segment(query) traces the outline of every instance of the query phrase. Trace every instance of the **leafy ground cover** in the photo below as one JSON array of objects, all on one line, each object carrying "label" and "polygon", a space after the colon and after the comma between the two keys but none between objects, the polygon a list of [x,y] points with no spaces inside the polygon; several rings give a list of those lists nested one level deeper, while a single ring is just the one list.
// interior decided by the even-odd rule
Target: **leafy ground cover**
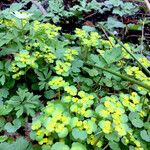
[{"label": "leafy ground cover", "polygon": [[[35,2],[26,0],[11,4],[13,1],[7,1],[1,2],[2,9],[0,18],[0,134],[0,150],[14,149],[15,150],[101,150],[109,149],[116,150],[148,150],[150,145],[150,117],[149,113],[150,109],[149,103],[150,95],[150,74],[149,43],[148,36],[149,22],[148,13],[145,6],[138,2],[134,3],[117,0],[117,4],[115,0],[99,1],[94,0],[90,1],[60,1],[62,0],[41,1],[40,7]],[[130,40],[126,38],[128,32],[131,36],[133,29],[138,37],[136,40],[132,38]],[[121,20],[133,16],[133,20],[126,23]],[[141,16],[135,20],[133,13],[137,14],[141,12],[144,17]],[[103,16],[101,20],[99,16]],[[122,37],[120,33],[124,33]]]}]

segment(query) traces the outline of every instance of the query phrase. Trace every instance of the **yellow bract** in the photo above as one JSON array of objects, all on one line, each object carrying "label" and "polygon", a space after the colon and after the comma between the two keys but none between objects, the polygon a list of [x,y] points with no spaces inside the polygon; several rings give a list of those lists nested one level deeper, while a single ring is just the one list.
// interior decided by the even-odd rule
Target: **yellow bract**
[{"label": "yellow bract", "polygon": [[56,61],[56,66],[53,68],[55,69],[57,74],[59,75],[66,76],[70,73],[68,72],[71,66],[72,65],[68,62],[63,62],[59,60]]},{"label": "yellow bract", "polygon": [[36,32],[40,32],[41,34],[41,31],[44,31],[48,38],[51,39],[52,39],[59,35],[58,31],[62,29],[61,28],[56,26],[49,23],[41,23],[38,21],[34,21],[34,29]]},{"label": "yellow bract", "polygon": [[109,121],[103,121],[102,124],[103,128],[102,126],[102,131],[107,134],[111,132],[112,131],[111,122]]},{"label": "yellow bract", "polygon": [[145,67],[150,67],[150,61],[145,57],[140,57],[139,60]]}]

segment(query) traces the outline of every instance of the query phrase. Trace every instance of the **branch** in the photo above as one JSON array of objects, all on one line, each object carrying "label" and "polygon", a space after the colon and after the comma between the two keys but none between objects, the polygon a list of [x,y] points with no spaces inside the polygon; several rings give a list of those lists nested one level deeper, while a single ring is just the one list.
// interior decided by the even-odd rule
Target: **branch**
[{"label": "branch", "polygon": [[146,89],[149,91],[150,91],[150,85],[144,83],[133,78],[126,75],[123,75],[119,73],[109,69],[102,67],[101,67],[96,64],[95,65],[87,62],[88,63],[84,63],[87,64],[89,66],[98,67],[96,68],[102,69],[102,70],[110,73],[123,79],[137,85]]},{"label": "branch", "polygon": [[148,0],[144,0],[145,3],[149,11],[150,11],[150,2]]},{"label": "branch", "polygon": [[37,8],[41,11],[44,16],[48,15],[47,14],[46,10],[44,8],[41,4],[41,3],[36,0],[29,0],[35,5],[36,5]]}]

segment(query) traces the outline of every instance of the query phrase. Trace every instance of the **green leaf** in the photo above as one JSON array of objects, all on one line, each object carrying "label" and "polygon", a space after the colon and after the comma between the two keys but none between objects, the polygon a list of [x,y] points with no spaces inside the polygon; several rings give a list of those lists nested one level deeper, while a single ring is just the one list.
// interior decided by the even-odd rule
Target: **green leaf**
[{"label": "green leaf", "polygon": [[7,105],[0,105],[0,116],[3,116],[9,114],[12,110],[13,108],[11,106]]},{"label": "green leaf", "polygon": [[55,95],[56,93],[52,90],[48,90],[50,91],[45,91],[44,94],[45,98],[50,99],[52,99]]},{"label": "green leaf", "polygon": [[142,120],[140,118],[139,114],[135,112],[131,112],[129,115],[129,120],[131,121],[132,125],[138,128],[142,128],[144,124]]},{"label": "green leaf", "polygon": [[4,126],[6,122],[4,118],[5,117],[0,117],[0,129]]},{"label": "green leaf", "polygon": [[[51,150],[51,146],[49,145],[42,145],[42,150]],[[41,150],[40,146],[37,146],[37,148],[34,147],[34,150]]]},{"label": "green leaf", "polygon": [[82,144],[78,142],[74,142],[72,145],[71,149],[69,150],[87,150],[85,146]]},{"label": "green leaf", "polygon": [[113,85],[112,81],[110,79],[104,78],[100,81],[104,81],[102,82],[105,83],[107,87],[112,87]]},{"label": "green leaf", "polygon": [[106,136],[104,137],[110,141],[114,141],[119,142],[120,139],[119,138],[117,134],[118,133],[113,133],[115,132],[108,134],[104,135]]},{"label": "green leaf", "polygon": [[0,56],[3,56],[11,54],[18,52],[18,48],[17,44],[12,44],[11,47],[6,48],[6,47],[1,50]]},{"label": "green leaf", "polygon": [[134,119],[131,121],[134,126],[138,128],[142,128],[143,126],[143,121],[140,119]]},{"label": "green leaf", "polygon": [[4,67],[4,65],[2,61],[0,61],[0,69],[2,70]]},{"label": "green leaf", "polygon": [[72,134],[75,139],[78,140],[78,139],[83,141],[87,138],[87,134],[86,131],[80,130],[78,128],[74,128],[72,131]]},{"label": "green leaf", "polygon": [[[4,44],[8,44],[14,37],[12,33],[8,32],[7,34],[4,35],[6,36],[0,37],[0,47],[4,45]],[[1,57],[1,53],[0,55]]]},{"label": "green leaf", "polygon": [[116,19],[115,18],[109,17],[106,23],[106,25],[108,29],[119,28],[123,28],[126,26],[124,24]]},{"label": "green leaf", "polygon": [[19,62],[16,63],[19,68],[23,68],[26,67],[26,64]]},{"label": "green leaf", "polygon": [[126,14],[124,11],[119,8],[114,8],[113,10],[113,14],[119,14],[117,15],[122,16]]},{"label": "green leaf", "polygon": [[90,69],[86,67],[84,67],[83,70],[86,70],[84,71],[88,72],[88,74],[92,77],[97,76],[99,73],[96,68]]},{"label": "green leaf", "polygon": [[0,97],[5,98],[7,98],[9,94],[9,93],[8,89],[4,88],[1,88],[0,91]]},{"label": "green leaf", "polygon": [[114,62],[118,62],[117,61],[122,58],[121,57],[122,50],[121,52],[120,48],[112,48],[112,50],[108,50],[104,53],[103,57],[106,61],[109,65],[110,64]]},{"label": "green leaf", "polygon": [[28,144],[30,143],[25,140],[25,139],[21,137],[22,138],[18,138],[15,142],[12,142],[11,144],[4,142],[5,143],[0,143],[0,150],[10,150],[8,149],[15,150],[33,150],[31,144]]},{"label": "green leaf", "polygon": [[21,105],[19,109],[16,113],[17,118],[18,118],[23,114],[24,110],[23,105],[22,107]]},{"label": "green leaf", "polygon": [[109,143],[110,148],[113,150],[121,150],[118,143],[111,141]]},{"label": "green leaf", "polygon": [[142,130],[140,133],[141,138],[147,142],[150,142],[150,131]]},{"label": "green leaf", "polygon": [[95,27],[87,26],[83,26],[82,29],[88,32],[92,32],[96,31]]},{"label": "green leaf", "polygon": [[67,136],[68,134],[68,130],[69,129],[65,128],[60,132],[59,131],[58,136],[61,138],[63,138]]},{"label": "green leaf", "polygon": [[145,122],[144,124],[144,128],[148,130],[150,130],[150,122]]},{"label": "green leaf", "polygon": [[32,150],[32,145],[27,141],[23,138],[21,138],[23,137],[19,138],[16,140],[17,141],[12,144],[13,150]]},{"label": "green leaf", "polygon": [[78,59],[75,59],[72,63],[71,71],[75,73],[81,72],[80,71],[80,69],[83,65],[83,61]]},{"label": "green leaf", "polygon": [[11,146],[10,148],[10,145],[8,143],[4,142],[5,143],[0,143],[0,150],[9,150],[11,147],[11,150],[13,150]]},{"label": "green leaf", "polygon": [[11,8],[9,8],[11,12],[19,10],[23,7],[23,4],[21,3],[14,3],[9,7]]},{"label": "green leaf", "polygon": [[13,124],[9,123],[11,122],[6,123],[6,126],[5,124],[4,128],[8,133],[13,133],[17,131],[21,126],[21,123],[19,119],[15,119],[13,122]]},{"label": "green leaf", "polygon": [[1,136],[0,137],[0,143],[5,141],[9,138],[5,135]]},{"label": "green leaf", "polygon": [[5,75],[2,75],[0,79],[0,83],[3,85],[4,85],[6,78],[5,80]]},{"label": "green leaf", "polygon": [[93,62],[97,65],[101,67],[103,67],[107,64],[105,60],[101,57],[97,55],[93,54],[91,54],[90,57]]},{"label": "green leaf", "polygon": [[69,150],[70,148],[68,146],[61,142],[55,142],[57,143],[53,144],[51,150]]},{"label": "green leaf", "polygon": [[124,3],[120,0],[108,0],[109,4],[110,4],[117,7],[123,4]]},{"label": "green leaf", "polygon": [[120,118],[121,122],[124,123],[128,122],[128,116],[126,114],[122,114]]},{"label": "green leaf", "polygon": [[127,26],[129,30],[136,30],[141,31],[142,29],[142,25],[138,24],[133,24],[129,23]]},{"label": "green leaf", "polygon": [[15,108],[13,109],[17,112],[16,116],[17,114],[17,117],[20,117],[23,113],[27,113],[25,114],[32,116],[35,114],[35,109],[40,109],[40,104],[41,104],[39,100],[39,97],[41,96],[35,95],[32,93],[28,92],[28,89],[23,89],[19,88],[17,92],[17,95],[12,96],[10,99],[10,100],[7,101],[7,105],[8,103],[11,107]]}]

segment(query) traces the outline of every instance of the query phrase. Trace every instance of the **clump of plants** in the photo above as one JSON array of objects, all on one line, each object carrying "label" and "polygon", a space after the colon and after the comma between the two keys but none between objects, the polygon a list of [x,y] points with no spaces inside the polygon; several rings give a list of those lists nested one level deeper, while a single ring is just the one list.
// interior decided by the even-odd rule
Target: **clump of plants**
[{"label": "clump of plants", "polygon": [[[20,133],[20,130],[26,130],[27,126],[29,131],[31,140],[37,143],[39,148],[45,150],[49,149],[56,150],[60,149],[69,150],[74,150],[79,149],[84,150],[95,149],[95,150],[108,148],[115,150],[123,149],[140,150],[148,150],[150,139],[149,109],[150,83],[150,61],[138,50],[137,46],[130,43],[122,43],[112,36],[104,38],[102,34],[97,31],[88,31],[77,28],[73,34],[65,34],[61,32],[61,28],[49,23],[42,23],[38,21],[30,21],[30,15],[26,13],[16,13],[12,19],[2,19],[0,29],[1,40],[0,43],[1,47],[0,76],[0,89],[4,94],[0,94],[0,108],[1,132],[3,136],[6,130],[10,134]],[[7,135],[2,141],[10,142],[11,136]],[[7,124],[8,116],[12,116]]]}]

